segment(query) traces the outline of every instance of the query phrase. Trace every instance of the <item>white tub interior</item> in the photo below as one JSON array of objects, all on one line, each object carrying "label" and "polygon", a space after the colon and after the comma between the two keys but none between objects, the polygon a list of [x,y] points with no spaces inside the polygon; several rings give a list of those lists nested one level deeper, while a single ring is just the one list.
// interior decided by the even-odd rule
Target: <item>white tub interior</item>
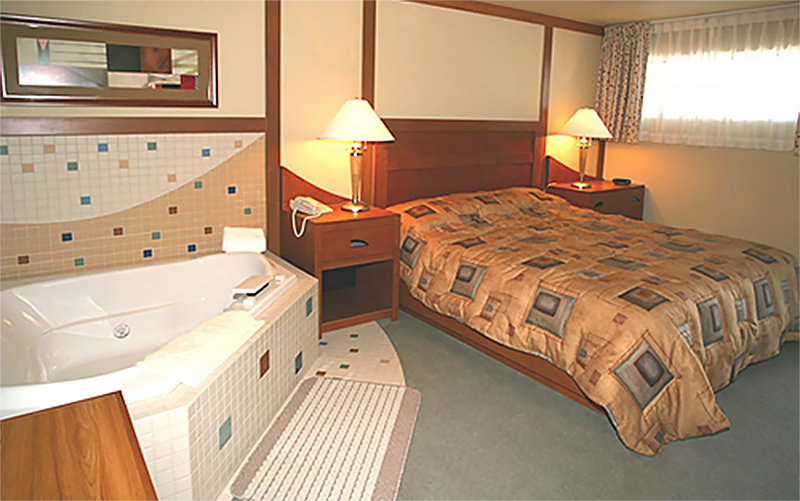
[{"label": "white tub interior", "polygon": [[[128,404],[169,392],[179,383],[136,364],[177,336],[185,333],[201,322],[228,309],[246,309],[255,317],[259,315],[296,281],[295,275],[276,261],[254,253],[229,253],[208,256],[188,261],[92,274],[24,285],[0,292],[2,351],[2,373],[0,380],[0,419],[121,389]],[[235,286],[250,276],[270,274],[275,277],[265,289],[251,297],[232,295]]]}]

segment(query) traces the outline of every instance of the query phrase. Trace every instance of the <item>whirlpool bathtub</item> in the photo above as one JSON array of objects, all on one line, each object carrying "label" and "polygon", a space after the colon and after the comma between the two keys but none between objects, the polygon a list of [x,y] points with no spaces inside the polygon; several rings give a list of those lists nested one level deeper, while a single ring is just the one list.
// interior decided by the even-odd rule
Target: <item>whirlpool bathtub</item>
[{"label": "whirlpool bathtub", "polygon": [[[18,286],[0,292],[2,373],[0,377],[0,419],[47,408],[121,389],[128,404],[171,392],[179,382],[140,363],[146,356],[199,324],[228,310],[246,310],[255,318],[292,285],[296,278],[292,272],[274,261],[256,253],[229,253],[208,256],[186,261],[105,272]],[[250,276],[274,275],[269,285],[254,295],[233,295],[234,288]]]}]

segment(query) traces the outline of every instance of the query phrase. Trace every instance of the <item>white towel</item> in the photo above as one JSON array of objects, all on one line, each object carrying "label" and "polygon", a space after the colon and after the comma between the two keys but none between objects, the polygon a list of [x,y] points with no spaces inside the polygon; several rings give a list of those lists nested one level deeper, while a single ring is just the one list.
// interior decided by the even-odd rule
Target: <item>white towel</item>
[{"label": "white towel", "polygon": [[266,322],[254,319],[250,314],[244,311],[228,311],[204,321],[188,332],[172,340],[144,359],[141,364],[150,369],[178,378],[184,385],[195,386],[202,382],[207,376],[231,355]]},{"label": "white towel", "polygon": [[224,227],[223,232],[223,237],[222,252],[248,252],[263,253],[266,249],[266,240],[264,232],[262,228],[237,227]]}]

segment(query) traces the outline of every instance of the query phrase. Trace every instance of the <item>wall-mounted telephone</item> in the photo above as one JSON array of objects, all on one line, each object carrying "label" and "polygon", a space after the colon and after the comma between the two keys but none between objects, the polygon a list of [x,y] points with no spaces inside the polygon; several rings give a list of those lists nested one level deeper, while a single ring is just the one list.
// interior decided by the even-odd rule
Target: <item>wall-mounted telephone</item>
[{"label": "wall-mounted telephone", "polygon": [[[295,237],[300,238],[304,233],[306,225],[308,219],[313,219],[319,217],[323,214],[332,212],[332,208],[310,197],[305,197],[301,196],[295,198],[290,201],[290,208],[292,211],[292,220],[293,230]],[[302,222],[300,230],[297,227],[297,212],[307,215]]]}]

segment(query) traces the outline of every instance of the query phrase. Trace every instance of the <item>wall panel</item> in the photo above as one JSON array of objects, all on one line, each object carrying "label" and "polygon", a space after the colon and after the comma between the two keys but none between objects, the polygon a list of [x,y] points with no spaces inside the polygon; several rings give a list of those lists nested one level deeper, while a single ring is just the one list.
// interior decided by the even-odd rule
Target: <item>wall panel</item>
[{"label": "wall panel", "polygon": [[376,109],[381,116],[395,118],[435,118],[538,121],[540,114],[539,98],[541,85],[544,26],[434,6],[392,1],[378,1],[377,8],[376,78]]}]

